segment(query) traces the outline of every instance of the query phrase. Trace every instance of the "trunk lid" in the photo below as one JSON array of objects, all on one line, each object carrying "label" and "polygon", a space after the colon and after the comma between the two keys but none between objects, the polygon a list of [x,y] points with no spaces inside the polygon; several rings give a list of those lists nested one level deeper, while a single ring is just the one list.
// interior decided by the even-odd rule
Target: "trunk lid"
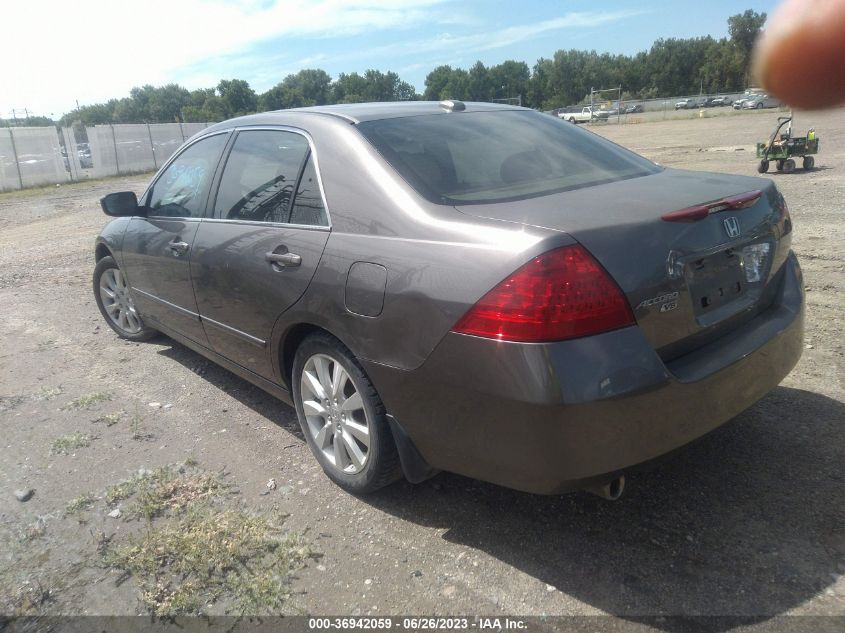
[{"label": "trunk lid", "polygon": [[[657,174],[515,202],[457,206],[458,211],[472,215],[565,231],[590,251],[621,287],[628,299],[641,330],[664,360],[669,361],[709,342],[754,317],[771,303],[777,284],[772,282],[789,252],[791,228],[783,199],[771,180],[719,174],[667,169]],[[724,203],[707,209],[705,205],[758,190],[760,197],[748,196],[733,201],[736,208]],[[665,214],[697,207],[681,221],[662,219]]]}]

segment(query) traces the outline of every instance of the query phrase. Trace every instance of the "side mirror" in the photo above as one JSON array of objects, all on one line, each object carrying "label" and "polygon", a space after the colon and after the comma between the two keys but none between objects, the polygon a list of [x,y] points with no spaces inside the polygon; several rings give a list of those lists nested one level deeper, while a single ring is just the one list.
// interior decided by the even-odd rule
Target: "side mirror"
[{"label": "side mirror", "polygon": [[143,215],[141,209],[138,205],[137,195],[133,192],[115,192],[107,195],[100,200],[101,206],[105,214],[110,216],[117,217]]}]

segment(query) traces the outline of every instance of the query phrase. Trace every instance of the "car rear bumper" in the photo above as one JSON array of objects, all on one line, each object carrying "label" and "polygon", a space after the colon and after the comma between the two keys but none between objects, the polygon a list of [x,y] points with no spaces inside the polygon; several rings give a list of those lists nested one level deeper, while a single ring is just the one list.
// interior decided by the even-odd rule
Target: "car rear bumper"
[{"label": "car rear bumper", "polygon": [[583,487],[681,447],[733,418],[779,384],[799,360],[803,347],[804,298],[800,267],[792,254],[785,263],[778,293],[771,307],[730,334],[665,365],[635,326],[596,336],[550,344],[508,343],[450,333],[418,370],[404,371],[374,363],[364,363],[388,410],[413,441],[421,455],[432,467],[530,492],[552,494]]}]

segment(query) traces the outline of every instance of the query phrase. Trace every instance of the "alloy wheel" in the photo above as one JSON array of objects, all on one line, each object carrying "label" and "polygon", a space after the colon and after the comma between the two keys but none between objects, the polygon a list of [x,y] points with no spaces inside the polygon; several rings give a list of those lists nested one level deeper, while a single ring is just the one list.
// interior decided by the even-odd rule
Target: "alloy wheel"
[{"label": "alloy wheel", "polygon": [[119,268],[107,268],[100,277],[99,284],[100,297],[106,313],[113,323],[122,331],[131,335],[138,334],[142,329],[142,325],[124,277]]},{"label": "alloy wheel", "polygon": [[316,447],[337,470],[345,474],[358,474],[365,468],[369,454],[371,437],[371,424],[361,396],[348,373],[339,361],[325,354],[315,354],[306,361],[302,371],[300,396],[302,408],[307,422],[307,428]]}]

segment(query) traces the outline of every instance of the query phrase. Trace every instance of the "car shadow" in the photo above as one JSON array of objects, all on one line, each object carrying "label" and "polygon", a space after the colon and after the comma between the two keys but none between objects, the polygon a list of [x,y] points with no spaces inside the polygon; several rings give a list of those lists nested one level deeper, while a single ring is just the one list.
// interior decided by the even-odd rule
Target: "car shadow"
[{"label": "car shadow", "polygon": [[259,415],[305,442],[297,417],[295,409],[261,389],[211,361],[187,347],[166,337],[155,338],[153,343],[167,345],[156,353],[179,363],[200,376],[222,391],[250,408]]},{"label": "car shadow", "polygon": [[[831,585],[845,562],[845,435],[843,403],[819,394],[781,386],[739,417],[652,469],[629,478],[627,492],[618,502],[608,502],[584,492],[558,497],[533,496],[445,473],[417,487],[402,483],[363,500],[382,510],[410,522],[446,530],[442,538],[483,552],[602,611],[633,620],[653,615],[738,615],[768,618],[795,608]],[[671,618],[663,623],[648,620],[651,625],[673,630]]]},{"label": "car shadow", "polygon": [[773,176],[784,177],[795,176],[808,173],[825,171],[834,169],[836,168],[824,165],[816,165],[809,169],[804,169],[799,163],[795,170],[791,173],[787,173],[783,171],[779,171],[775,169],[771,169],[762,176]]},{"label": "car shadow", "polygon": [[[401,482],[360,500],[407,522],[445,530],[442,539],[483,552],[601,611],[669,631],[688,630],[689,622],[651,616],[749,616],[764,621],[797,607],[827,589],[845,569],[845,404],[821,394],[780,386],[737,418],[657,465],[629,477],[625,495],[615,503],[584,493],[545,497],[523,493],[444,472],[419,486]],[[205,379],[282,428],[303,439],[292,408],[177,343],[158,352],[202,374]],[[736,621],[715,619],[705,630],[725,630],[736,626]]]}]

